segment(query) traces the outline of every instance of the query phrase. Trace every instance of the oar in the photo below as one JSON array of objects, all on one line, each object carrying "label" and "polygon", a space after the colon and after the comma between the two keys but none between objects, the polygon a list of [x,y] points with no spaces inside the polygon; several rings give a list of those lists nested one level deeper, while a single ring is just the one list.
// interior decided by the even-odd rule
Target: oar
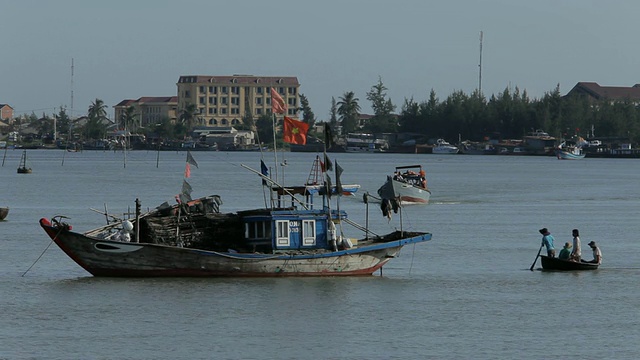
[{"label": "oar", "polygon": [[538,258],[539,257],[542,250],[544,246],[544,244],[542,244],[530,268],[530,271],[534,271],[533,270]]}]

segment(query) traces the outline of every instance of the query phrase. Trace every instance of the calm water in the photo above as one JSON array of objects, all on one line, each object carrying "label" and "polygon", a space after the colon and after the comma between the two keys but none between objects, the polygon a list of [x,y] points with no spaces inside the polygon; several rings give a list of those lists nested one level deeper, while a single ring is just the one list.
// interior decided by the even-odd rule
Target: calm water
[{"label": "calm water", "polygon": [[[402,213],[403,229],[432,231],[433,241],[408,247],[384,269],[382,276],[355,278],[273,279],[115,279],[93,278],[63,254],[38,226],[38,218],[65,214],[76,230],[84,231],[104,224],[104,217],[90,209],[121,213],[133,208],[137,196],[146,209],[171,200],[181,187],[186,154],[170,152],[138,152],[124,153],[102,152],[65,153],[56,150],[28,151],[34,174],[16,175],[20,152],[9,150],[0,171],[0,205],[11,207],[9,217],[0,224],[0,359],[424,359],[484,359],[593,358],[640,359],[640,287],[640,252],[638,210],[640,203],[640,161],[608,159],[561,161],[548,157],[466,156],[391,154],[330,154],[344,168],[343,183],[360,183],[363,191],[375,192],[396,165],[424,164],[433,194],[430,206],[407,206]],[[193,153],[200,166],[193,169],[190,181],[196,196],[221,194],[224,212],[264,205],[258,177],[240,167],[240,163],[259,169],[260,153]],[[583,244],[597,240],[603,252],[603,265],[596,272],[552,273],[528,270],[539,248],[541,227],[549,228],[559,245],[571,239],[571,229],[579,227]],[[300,185],[307,179],[315,154],[279,153],[278,162],[286,158],[288,166],[278,168],[279,178]],[[379,234],[398,228],[399,213],[388,223],[374,204],[368,209],[368,225]],[[364,224],[367,220],[361,192],[356,198],[342,198],[340,205],[354,221]],[[357,238],[362,234],[345,227],[347,234]],[[264,162],[274,164],[273,153],[267,153]]]}]

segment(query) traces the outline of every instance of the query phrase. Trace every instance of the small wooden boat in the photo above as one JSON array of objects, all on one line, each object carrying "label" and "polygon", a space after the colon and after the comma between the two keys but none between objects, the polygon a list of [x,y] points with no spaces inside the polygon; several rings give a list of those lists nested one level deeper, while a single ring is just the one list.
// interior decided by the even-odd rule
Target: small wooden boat
[{"label": "small wooden boat", "polygon": [[543,270],[565,271],[588,270],[594,270],[599,268],[599,264],[584,262],[579,262],[560,259],[554,257],[550,257],[545,255],[540,255]]},{"label": "small wooden boat", "polygon": [[27,174],[32,173],[32,169],[31,168],[27,166],[27,159],[26,150],[24,150],[21,158],[19,168],[18,166],[17,173],[20,174]]},{"label": "small wooden boat", "polygon": [[9,212],[9,208],[7,207],[0,207],[0,221],[5,219],[7,216]]}]

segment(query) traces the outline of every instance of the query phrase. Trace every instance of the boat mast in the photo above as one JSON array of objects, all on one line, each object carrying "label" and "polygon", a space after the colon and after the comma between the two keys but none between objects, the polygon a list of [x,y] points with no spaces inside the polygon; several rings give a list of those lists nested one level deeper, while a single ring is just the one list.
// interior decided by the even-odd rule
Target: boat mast
[{"label": "boat mast", "polygon": [[480,31],[480,35],[479,39],[480,43],[479,48],[480,52],[479,59],[479,81],[478,90],[480,94],[482,90],[482,47],[483,35],[483,31]]}]

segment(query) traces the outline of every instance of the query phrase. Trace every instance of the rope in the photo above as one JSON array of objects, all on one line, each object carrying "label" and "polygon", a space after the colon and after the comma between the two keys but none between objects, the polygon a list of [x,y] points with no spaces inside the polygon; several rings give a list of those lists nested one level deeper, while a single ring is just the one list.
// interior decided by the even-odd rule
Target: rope
[{"label": "rope", "polygon": [[40,255],[34,262],[21,276],[22,277],[24,277],[41,258],[61,232],[63,229],[61,228],[56,235],[50,242]]}]

